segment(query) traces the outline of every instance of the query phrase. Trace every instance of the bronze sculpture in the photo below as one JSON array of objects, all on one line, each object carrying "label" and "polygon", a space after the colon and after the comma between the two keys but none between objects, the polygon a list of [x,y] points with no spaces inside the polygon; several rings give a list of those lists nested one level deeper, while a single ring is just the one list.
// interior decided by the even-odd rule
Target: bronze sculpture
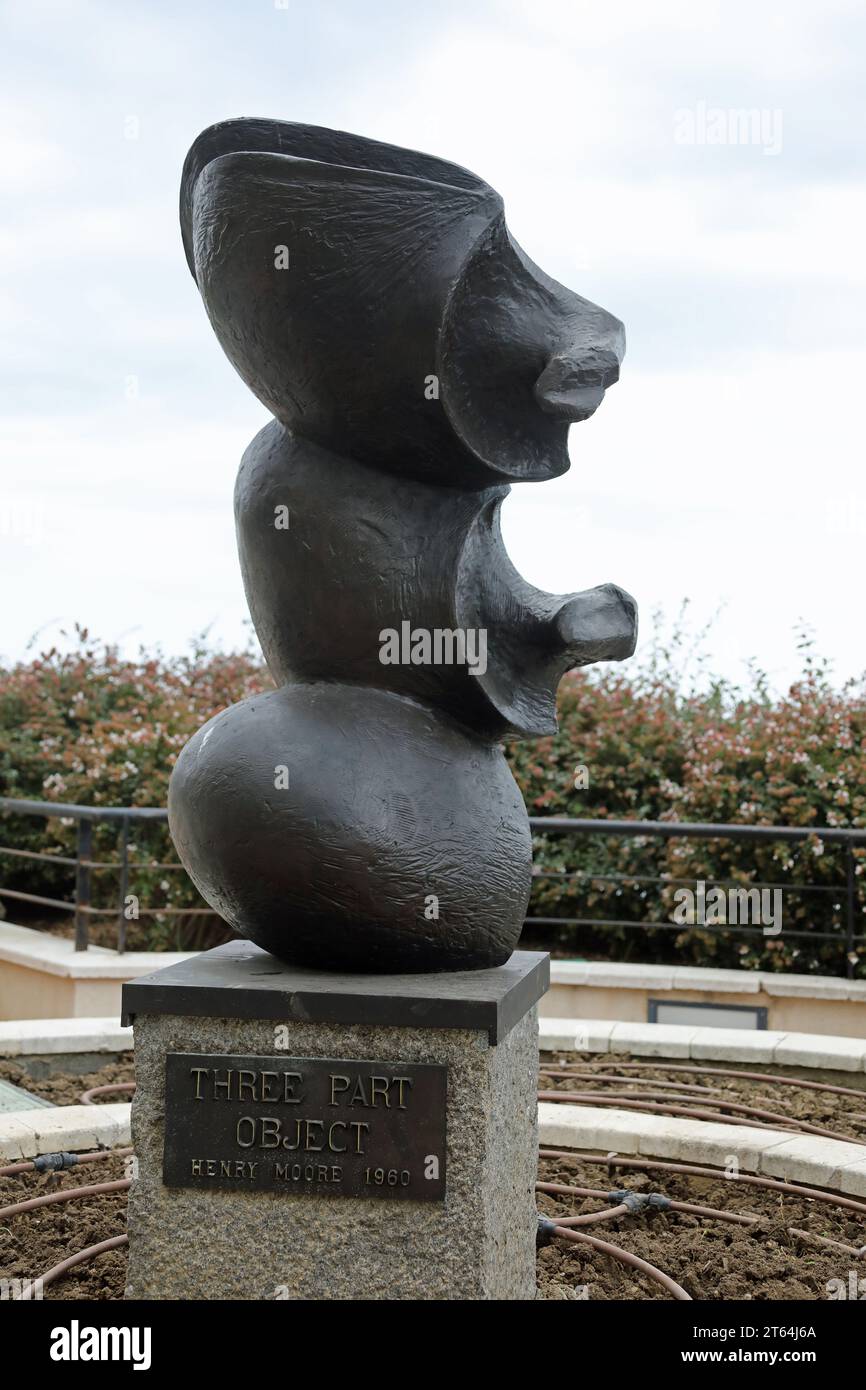
[{"label": "bronze sculpture", "polygon": [[498,513],[512,481],[543,481],[568,469],[568,426],[591,415],[618,374],[625,339],[620,321],[552,281],[527,258],[508,233],[499,196],[474,174],[438,159],[338,131],[246,118],[215,125],[197,138],[182,177],[181,220],[187,257],[218,339],[237,371],[276,417],[248,446],[234,495],[240,558],[251,615],[277,689],[218,713],[182,750],[168,796],[171,830],[182,860],[205,898],[237,931],[285,960],[335,971],[421,971],[484,968],[505,962],[519,938],[530,889],[531,843],[525,807],[500,748],[502,737],[553,732],[557,683],[571,667],[630,656],[636,640],[636,605],[613,584],[559,598],[531,588],[512,568],[500,538]]}]

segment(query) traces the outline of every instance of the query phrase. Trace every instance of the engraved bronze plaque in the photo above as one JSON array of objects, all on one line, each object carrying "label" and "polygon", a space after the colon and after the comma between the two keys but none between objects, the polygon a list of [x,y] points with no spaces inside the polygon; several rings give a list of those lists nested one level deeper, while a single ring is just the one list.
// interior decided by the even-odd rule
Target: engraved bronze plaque
[{"label": "engraved bronze plaque", "polygon": [[164,1182],[167,1186],[235,1190],[257,1190],[323,1196],[365,1196],[399,1200],[439,1200],[445,1197],[447,1068],[443,1065],[335,1059],[169,1053],[166,1059]]}]

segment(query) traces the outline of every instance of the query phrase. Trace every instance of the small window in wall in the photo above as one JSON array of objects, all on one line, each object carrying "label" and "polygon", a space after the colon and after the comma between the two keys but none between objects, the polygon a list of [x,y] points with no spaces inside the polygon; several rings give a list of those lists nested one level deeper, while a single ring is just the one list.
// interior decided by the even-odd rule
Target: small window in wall
[{"label": "small window in wall", "polygon": [[707,1004],[649,999],[648,1004],[648,1021],[652,1023],[765,1030],[767,1026],[767,1008],[735,1005]]}]

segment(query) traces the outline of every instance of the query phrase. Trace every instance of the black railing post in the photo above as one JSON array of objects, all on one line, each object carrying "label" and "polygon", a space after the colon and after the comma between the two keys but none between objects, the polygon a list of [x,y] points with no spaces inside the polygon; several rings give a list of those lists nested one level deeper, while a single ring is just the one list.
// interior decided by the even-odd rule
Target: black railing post
[{"label": "black railing post", "polygon": [[853,978],[856,960],[854,948],[855,933],[856,869],[853,846],[849,843],[846,847],[846,912],[847,924],[846,943],[847,975],[849,979]]},{"label": "black railing post", "polygon": [[82,951],[88,949],[88,913],[86,909],[90,906],[90,896],[91,878],[90,861],[92,857],[92,823],[88,817],[81,817],[78,824],[75,908],[75,951]]},{"label": "black railing post", "polygon": [[127,922],[126,913],[126,900],[128,885],[128,858],[129,820],[125,817],[122,824],[119,910],[118,933],[118,952],[122,954],[126,947]]}]

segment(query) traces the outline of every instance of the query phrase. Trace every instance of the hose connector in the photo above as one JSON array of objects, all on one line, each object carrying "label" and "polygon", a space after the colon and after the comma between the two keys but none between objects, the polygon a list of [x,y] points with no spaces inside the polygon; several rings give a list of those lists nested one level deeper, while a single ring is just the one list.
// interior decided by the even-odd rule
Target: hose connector
[{"label": "hose connector", "polygon": [[69,1152],[55,1152],[38,1156],[33,1159],[33,1164],[37,1171],[45,1172],[70,1168],[78,1163],[79,1159],[77,1154]]}]

